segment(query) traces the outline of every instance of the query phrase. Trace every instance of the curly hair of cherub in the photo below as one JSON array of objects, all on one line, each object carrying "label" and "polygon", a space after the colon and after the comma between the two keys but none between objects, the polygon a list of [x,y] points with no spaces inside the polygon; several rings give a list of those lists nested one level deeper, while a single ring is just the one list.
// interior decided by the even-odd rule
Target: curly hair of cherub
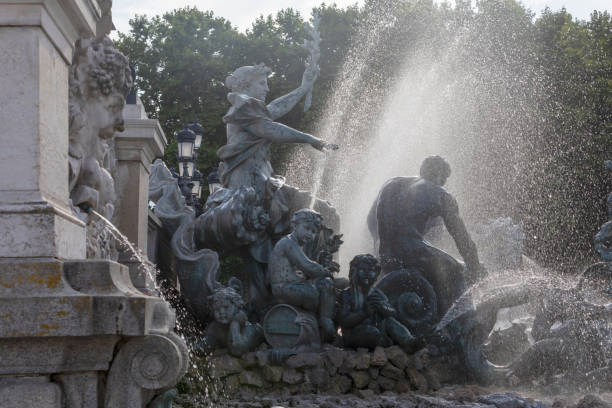
[{"label": "curly hair of cherub", "polygon": [[93,39],[82,39],[77,42],[73,65],[70,72],[72,78],[70,91],[73,96],[84,95],[88,94],[94,96],[98,94],[108,96],[115,90],[126,97],[133,84],[132,75],[127,57],[115,48],[112,41],[107,37]]},{"label": "curly hair of cherub", "polygon": [[349,281],[352,283],[357,277],[357,270],[365,268],[375,270],[378,276],[381,270],[381,266],[379,260],[374,256],[370,254],[359,254],[354,257],[351,261],[349,265]]},{"label": "curly hair of cherub", "polygon": [[213,305],[217,302],[224,300],[228,300],[237,308],[241,310],[244,309],[245,304],[243,299],[241,295],[232,287],[223,287],[216,290],[213,294],[208,297],[209,301],[211,301]]},{"label": "curly hair of cherub", "polygon": [[225,86],[233,92],[241,92],[248,88],[254,80],[262,76],[269,76],[273,71],[262,63],[254,66],[245,66],[238,68],[225,79]]},{"label": "curly hair of cherub", "polygon": [[297,211],[292,215],[291,222],[292,226],[294,227],[299,224],[304,223],[311,223],[319,230],[323,227],[323,219],[321,215],[317,212],[310,209],[305,208]]}]

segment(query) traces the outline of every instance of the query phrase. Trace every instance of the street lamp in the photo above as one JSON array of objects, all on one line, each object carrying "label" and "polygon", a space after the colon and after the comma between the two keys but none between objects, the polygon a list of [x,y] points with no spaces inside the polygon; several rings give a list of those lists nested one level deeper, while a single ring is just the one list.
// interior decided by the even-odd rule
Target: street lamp
[{"label": "street lamp", "polygon": [[207,176],[207,183],[209,187],[209,190],[210,194],[219,189],[223,187],[222,186],[218,175],[218,169],[214,168],[212,172]]},{"label": "street lamp", "polygon": [[188,126],[189,129],[194,132],[196,136],[194,144],[194,148],[195,150],[199,150],[200,148],[204,133],[204,128],[198,123],[198,119],[196,118],[194,122]]},{"label": "street lamp", "polygon": [[193,187],[191,193],[195,200],[201,198],[201,188],[202,174],[196,169],[192,178]]},{"label": "street lamp", "polygon": [[190,178],[193,176],[194,164],[194,148],[196,137],[195,133],[186,127],[177,134],[178,149],[179,176]]}]

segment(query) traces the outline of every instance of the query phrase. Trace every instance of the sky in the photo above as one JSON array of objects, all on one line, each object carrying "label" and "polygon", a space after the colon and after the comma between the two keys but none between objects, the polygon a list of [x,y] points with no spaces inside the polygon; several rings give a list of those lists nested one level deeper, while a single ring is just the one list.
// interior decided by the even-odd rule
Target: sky
[{"label": "sky", "polygon": [[[144,14],[150,17],[178,8],[189,6],[194,6],[201,10],[212,10],[214,14],[225,18],[242,31],[250,27],[252,22],[259,16],[274,13],[283,8],[291,7],[298,10],[304,15],[310,15],[312,8],[321,4],[324,0],[172,0],[113,0],[113,20],[118,31],[129,32],[128,20],[137,14]],[[610,0],[522,0],[521,2],[537,14],[547,6],[554,10],[558,10],[564,6],[575,18],[584,19],[589,19],[590,13],[594,10],[612,10]],[[335,3],[340,7],[362,2],[362,0],[329,0],[325,3]]]}]

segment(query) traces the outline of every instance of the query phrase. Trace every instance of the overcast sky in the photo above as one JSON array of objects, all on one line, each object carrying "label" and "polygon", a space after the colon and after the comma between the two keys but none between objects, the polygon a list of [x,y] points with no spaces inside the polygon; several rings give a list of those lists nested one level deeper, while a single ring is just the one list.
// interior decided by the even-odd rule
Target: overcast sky
[{"label": "overcast sky", "polygon": [[[224,17],[244,32],[259,15],[267,15],[283,8],[291,7],[297,9],[304,15],[310,15],[312,8],[321,4],[324,0],[172,0],[113,0],[113,19],[118,31],[125,32],[129,31],[128,21],[136,14],[145,14],[150,17],[178,8],[189,6],[195,6],[201,10],[211,10],[218,16]],[[556,11],[564,6],[575,17],[587,20],[594,9],[601,11],[611,9],[610,0],[523,0],[522,3],[532,10],[538,13],[547,6]],[[327,0],[328,4],[335,2],[338,6],[343,7],[357,2],[361,4],[362,0]]]}]

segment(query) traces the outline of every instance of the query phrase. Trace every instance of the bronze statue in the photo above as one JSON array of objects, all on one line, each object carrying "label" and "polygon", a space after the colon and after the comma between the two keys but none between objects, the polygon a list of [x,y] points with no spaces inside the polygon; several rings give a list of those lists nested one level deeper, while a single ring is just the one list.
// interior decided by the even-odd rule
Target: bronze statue
[{"label": "bronze statue", "polygon": [[[468,283],[474,283],[486,273],[479,261],[477,250],[459,214],[458,204],[455,199],[443,186],[450,175],[450,166],[441,156],[429,156],[423,162],[420,171],[420,177],[396,177],[386,182],[368,216],[368,226],[375,240],[379,242],[379,250],[383,274],[402,269],[417,269],[432,286],[437,298],[437,311],[440,317],[465,290]],[[445,252],[429,244],[424,237],[434,218],[441,217],[465,262],[467,267]]]},{"label": "bronze statue", "polygon": [[391,305],[383,292],[372,287],[380,273],[381,267],[378,259],[368,253],[355,256],[350,264],[349,278],[350,286],[342,292],[340,300],[341,306],[338,312],[338,319],[342,332],[343,343],[345,347],[357,348],[362,347],[373,349],[377,346],[386,347],[397,344],[410,354],[417,350],[422,343],[415,338],[405,326],[395,319],[396,312]]},{"label": "bronze statue", "polygon": [[259,324],[250,323],[244,310],[244,303],[242,298],[238,291],[233,287],[222,287],[214,292],[211,296],[214,319],[206,328],[204,341],[199,344],[197,348],[206,350],[217,348],[227,348],[229,353],[234,356],[239,357],[248,352],[252,351],[264,341],[263,330]]},{"label": "bronze statue", "polygon": [[323,341],[331,341],[335,334],[335,327],[333,321],[335,297],[332,273],[320,264],[308,258],[304,252],[304,247],[313,241],[322,228],[322,216],[316,212],[308,209],[303,209],[294,213],[292,220],[293,231],[278,241],[271,253],[268,266],[267,276],[273,296],[280,302],[304,309],[308,311],[317,313],[318,321]]}]

